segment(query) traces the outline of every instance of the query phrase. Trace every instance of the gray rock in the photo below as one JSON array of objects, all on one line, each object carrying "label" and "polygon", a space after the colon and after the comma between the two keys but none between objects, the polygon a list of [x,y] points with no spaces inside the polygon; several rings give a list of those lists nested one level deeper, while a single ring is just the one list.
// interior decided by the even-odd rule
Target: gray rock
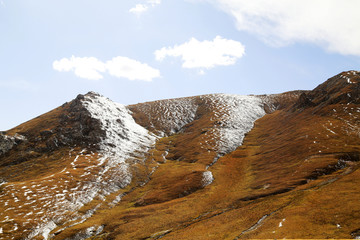
[{"label": "gray rock", "polygon": [[13,136],[6,135],[2,133],[0,133],[0,156],[4,155],[6,153],[11,150],[14,146],[26,140],[27,139],[23,136],[18,134],[16,134]]}]

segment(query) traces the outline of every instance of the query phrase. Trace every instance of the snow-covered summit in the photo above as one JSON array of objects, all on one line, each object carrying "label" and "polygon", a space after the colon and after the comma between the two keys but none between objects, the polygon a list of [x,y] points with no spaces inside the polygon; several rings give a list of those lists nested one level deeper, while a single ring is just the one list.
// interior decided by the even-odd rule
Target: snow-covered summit
[{"label": "snow-covered summit", "polygon": [[[82,214],[77,212],[81,207],[95,199],[103,199],[110,194],[115,192],[129,185],[133,179],[134,163],[144,164],[146,158],[145,155],[148,151],[155,143],[156,137],[134,121],[129,110],[124,105],[116,103],[94,92],[90,92],[84,95],[80,95],[77,99],[80,103],[90,115],[92,119],[96,119],[99,123],[94,126],[100,126],[101,130],[94,130],[92,134],[99,134],[100,140],[97,153],[91,152],[89,155],[89,149],[84,149],[74,157],[71,151],[69,155],[72,162],[60,172],[45,178],[37,184],[40,187],[45,186],[51,181],[54,185],[51,190],[44,193],[42,199],[46,200],[49,199],[46,203],[49,207],[50,211],[43,209],[44,216],[41,220],[42,224],[36,227],[29,236],[29,240],[36,236],[41,235],[46,239],[49,237],[49,233],[54,229],[60,226],[67,221],[74,221],[79,223],[91,216],[91,213]],[[36,204],[38,203],[30,198],[23,204]],[[7,189],[13,191],[21,186],[11,185]],[[89,211],[94,212],[100,205]],[[74,183],[74,179],[79,180]],[[69,216],[68,219],[63,216]]]},{"label": "snow-covered summit", "polygon": [[125,151],[130,152],[142,147],[148,147],[154,142],[155,138],[144,128],[136,123],[131,115],[131,113],[123,104],[116,103],[105,97],[93,92],[90,92],[84,96],[82,103],[89,112],[92,117],[100,121],[100,125],[105,134],[100,144],[100,149],[107,154],[111,153],[116,155],[118,154],[122,155]]}]

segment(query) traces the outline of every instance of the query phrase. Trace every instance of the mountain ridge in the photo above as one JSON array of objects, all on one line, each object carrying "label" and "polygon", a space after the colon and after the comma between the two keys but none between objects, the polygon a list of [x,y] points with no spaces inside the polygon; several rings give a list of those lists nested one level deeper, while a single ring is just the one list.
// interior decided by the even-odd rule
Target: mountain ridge
[{"label": "mountain ridge", "polygon": [[[96,236],[100,239],[168,239],[179,238],[219,239],[291,237],[323,237],[328,236],[357,237],[356,221],[342,220],[325,228],[316,214],[311,215],[318,223],[304,221],[295,206],[298,195],[304,199],[301,206],[307,206],[314,199],[308,189],[317,189],[316,195],[329,185],[339,192],[336,184],[344,184],[350,176],[357,176],[359,157],[359,122],[360,72],[349,71],[338,74],[311,91],[295,91],[271,95],[245,96],[222,94],[211,94],[185,98],[162,100],[125,106],[113,102],[94,92],[82,95],[56,109],[0,134],[0,175],[2,179],[0,197],[0,239],[30,238],[41,239],[84,239]],[[307,229],[327,229],[322,232],[299,230],[292,218],[301,221]],[[353,214],[354,201],[350,201],[343,213]],[[324,219],[336,219],[331,214],[325,213]],[[354,189],[358,178],[347,185]],[[208,229],[206,222],[218,227]],[[358,195],[347,193],[352,199]],[[280,219],[280,215],[286,213],[287,217]],[[315,210],[309,207],[307,212],[311,213]],[[240,212],[249,218],[239,217]],[[224,216],[233,222],[223,221]],[[47,186],[56,182],[52,189]],[[335,191],[331,196],[338,196]],[[136,228],[140,223],[143,228]]]}]

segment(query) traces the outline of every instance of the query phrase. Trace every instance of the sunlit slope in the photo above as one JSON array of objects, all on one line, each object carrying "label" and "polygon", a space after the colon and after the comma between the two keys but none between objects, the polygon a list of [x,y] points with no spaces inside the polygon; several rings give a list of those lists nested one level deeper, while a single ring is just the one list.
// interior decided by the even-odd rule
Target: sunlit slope
[{"label": "sunlit slope", "polygon": [[[159,202],[165,202],[188,195],[211,184],[213,180],[212,172],[207,169],[221,156],[232,151],[241,144],[245,135],[253,126],[254,121],[265,114],[264,102],[260,97],[218,94],[172,100],[164,100],[150,104],[151,111],[142,108],[142,114],[153,117],[151,126],[137,120],[142,126],[135,122],[138,110],[131,106],[127,107],[113,102],[95,93],[91,92],[85,95],[80,95],[74,100],[50,112],[1,134],[1,190],[0,201],[3,205],[1,215],[0,237],[4,239],[29,238],[45,239],[59,235],[67,229],[79,225],[100,209],[111,209],[121,201],[122,197],[150,183],[154,191],[136,201],[136,206],[143,206]],[[167,161],[167,157],[183,164],[173,168],[171,172],[161,175],[169,177],[159,181],[150,181],[153,174],[158,174],[156,170]],[[189,150],[193,146],[197,153],[186,155],[181,144],[187,144]],[[85,233],[86,236],[103,231],[103,226],[97,226],[94,233]],[[165,149],[154,149],[155,143]],[[202,140],[200,145],[194,137]],[[138,104],[140,108],[149,104]],[[173,181],[178,183],[173,189]],[[206,153],[206,157],[201,157],[202,153]],[[151,128],[154,123],[158,128]]]},{"label": "sunlit slope", "polygon": [[359,218],[359,163],[360,72],[348,71],[335,76],[311,91],[296,91],[273,95],[249,96],[214,94],[176,99],[163,100],[127,106],[115,103],[95,93],[80,95],[74,100],[50,112],[6,132],[0,136],[0,175],[2,183],[0,193],[0,239],[206,239],[287,238],[354,238],[360,235]]},{"label": "sunlit slope", "polygon": [[[359,232],[359,173],[358,169],[359,153],[359,128],[360,108],[358,104],[359,98],[359,81],[360,77],[358,72],[346,72],[329,80],[323,86],[329,83],[337,85],[337,93],[325,88],[319,96],[315,91],[307,92],[289,107],[268,114],[256,121],[254,128],[247,134],[242,145],[235,150],[219,158],[216,163],[208,168],[214,178],[213,182],[204,188],[196,186],[200,178],[195,176],[219,153],[200,152],[201,146],[207,142],[198,136],[205,134],[212,124],[209,117],[194,119],[182,132],[163,138],[157,142],[156,147],[152,152],[154,158],[160,164],[148,183],[123,197],[121,202],[111,209],[102,209],[86,222],[64,231],[54,238],[60,239],[88,231],[95,226],[103,228],[101,232],[89,234],[100,239],[187,239],[233,239],[256,238],[355,238]],[[135,115],[135,119],[145,122],[150,121]],[[348,96],[350,92],[350,99],[337,96]],[[149,120],[153,115],[147,114]]]},{"label": "sunlit slope", "polygon": [[[156,137],[135,122],[125,106],[113,102],[95,93],[89,93],[85,95],[79,95],[75,100],[65,104],[61,107],[8,131],[2,137],[2,149],[0,169],[2,179],[0,197],[0,239],[35,238],[48,239],[49,233],[55,229],[66,227],[69,223],[74,224],[84,221],[102,205],[115,204],[119,201],[117,197],[127,187],[131,185],[140,185],[147,181],[152,169],[151,163],[145,162],[148,151],[154,145]],[[116,193],[111,202],[104,202],[105,198]]]}]

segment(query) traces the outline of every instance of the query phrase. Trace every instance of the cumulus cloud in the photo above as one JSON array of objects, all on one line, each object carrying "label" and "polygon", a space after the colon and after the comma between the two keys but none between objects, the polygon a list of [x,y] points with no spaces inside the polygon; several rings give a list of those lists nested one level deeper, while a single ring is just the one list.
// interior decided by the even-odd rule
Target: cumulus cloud
[{"label": "cumulus cloud", "polygon": [[122,57],[118,56],[120,57],[116,57],[111,60],[106,62],[106,67],[110,75],[117,77],[121,77],[126,78],[130,80],[137,80],[152,81],[153,78],[160,77],[160,71],[151,67],[146,64],[140,62],[126,57]]},{"label": "cumulus cloud", "polygon": [[269,44],[276,46],[282,46],[298,42],[306,42],[316,44],[329,51],[347,55],[360,55],[360,33],[359,29],[360,17],[359,11],[360,7],[360,1],[356,0],[273,0],[207,0],[219,6],[223,10],[234,17],[236,21],[236,25],[239,30],[247,31],[256,35]]},{"label": "cumulus cloud", "polygon": [[136,6],[130,9],[129,12],[132,13],[137,14],[139,15],[148,10],[148,7],[146,5],[142,4],[136,4]]},{"label": "cumulus cloud", "polygon": [[145,12],[150,8],[148,7],[155,7],[157,5],[161,4],[161,0],[147,0],[145,3],[141,4],[136,4],[135,7],[132,8],[128,11],[135,14],[140,15]]},{"label": "cumulus cloud", "polygon": [[68,72],[73,71],[77,77],[93,80],[98,80],[103,78],[102,73],[108,72],[112,76],[120,78],[126,78],[130,80],[137,80],[150,81],[154,78],[160,77],[160,71],[151,67],[144,63],[125,57],[114,57],[113,59],[106,62],[105,63],[101,61],[94,57],[77,57],[73,56],[70,58],[62,58],[61,60],[57,60],[53,62],[53,68],[58,71]]},{"label": "cumulus cloud", "polygon": [[65,72],[74,71],[75,75],[81,78],[83,78],[91,80],[98,80],[103,78],[103,76],[99,73],[101,72],[105,72],[106,70],[106,66],[105,64],[94,57],[76,57],[72,56],[70,59],[66,58],[62,58],[61,60],[53,62],[53,68],[58,71],[63,71]]},{"label": "cumulus cloud", "polygon": [[[161,49],[155,51],[155,56],[158,61],[162,60],[168,56],[177,57],[181,57],[183,62],[182,67],[185,68],[201,68],[210,69],[216,66],[224,66],[231,65],[235,64],[237,60],[243,56],[245,52],[245,48],[240,42],[223,38],[221,36],[217,36],[211,41],[206,40],[204,41],[199,41],[193,37],[189,41],[184,43],[180,45],[176,45],[173,47],[164,47]],[[205,72],[201,71],[201,75]]]}]

